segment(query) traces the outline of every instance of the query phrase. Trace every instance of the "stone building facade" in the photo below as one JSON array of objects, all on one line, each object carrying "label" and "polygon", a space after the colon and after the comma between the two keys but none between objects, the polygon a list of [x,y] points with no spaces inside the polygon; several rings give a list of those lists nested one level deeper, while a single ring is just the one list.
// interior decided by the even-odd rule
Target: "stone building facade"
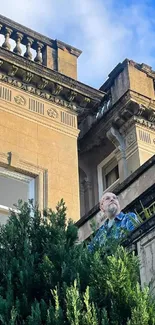
[{"label": "stone building facade", "polygon": [[54,208],[61,197],[65,200],[68,210],[68,215],[74,220],[78,220],[80,215],[79,204],[78,154],[77,145],[77,139],[79,134],[77,117],[81,118],[98,107],[104,95],[102,91],[96,90],[77,81],[77,59],[81,52],[74,48],[57,40],[53,40],[39,34],[0,15],[0,27],[1,41],[0,54],[0,189],[1,195],[0,210],[1,220],[5,220],[9,209],[20,198],[24,200],[32,197],[41,209],[48,207]]},{"label": "stone building facade", "polygon": [[[77,60],[82,51],[60,41],[51,39],[0,15],[0,223],[6,222],[9,211],[20,197],[24,200],[33,199],[39,206],[40,210],[49,207],[54,208],[61,197],[65,200],[68,210],[68,216],[74,220],[79,228],[79,240],[82,241],[88,238],[92,232],[91,224],[94,220],[99,228],[101,221],[98,202],[104,191],[114,191],[120,198],[121,208],[125,211],[132,211],[136,210],[141,213],[140,200],[146,206],[152,208],[155,201],[155,94],[154,86],[155,73],[149,65],[139,64],[127,59],[115,67],[99,90],[77,81]],[[155,269],[154,239],[155,219],[154,217],[133,233],[127,244],[139,254],[141,261],[141,277],[142,283],[150,281]]]},{"label": "stone building facade", "polygon": [[89,117],[86,118],[87,121],[83,121],[80,126],[81,130],[79,137],[79,164],[80,170],[81,206],[81,215],[87,214],[98,202],[103,192],[108,189],[113,190],[151,157],[155,154],[155,111],[154,82],[155,72],[152,71],[151,68],[143,64],[137,64],[129,60],[126,60],[117,66],[110,74],[108,79],[100,89],[106,93],[102,103],[102,107],[97,116],[92,120],[90,126]]}]

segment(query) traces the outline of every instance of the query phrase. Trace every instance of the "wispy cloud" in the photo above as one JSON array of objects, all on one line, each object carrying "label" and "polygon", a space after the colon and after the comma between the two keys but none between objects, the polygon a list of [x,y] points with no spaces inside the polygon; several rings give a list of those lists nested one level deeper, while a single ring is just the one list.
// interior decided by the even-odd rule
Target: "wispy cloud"
[{"label": "wispy cloud", "polygon": [[98,88],[105,80],[108,74],[115,65],[126,57],[155,66],[155,14],[155,8],[151,0],[132,1],[126,0],[120,0],[119,2],[115,0],[54,0],[27,0],[25,3],[20,0],[6,0],[1,5],[1,14],[38,31],[52,38],[60,39],[76,47],[82,49],[83,53],[79,59],[78,72],[79,80]]}]

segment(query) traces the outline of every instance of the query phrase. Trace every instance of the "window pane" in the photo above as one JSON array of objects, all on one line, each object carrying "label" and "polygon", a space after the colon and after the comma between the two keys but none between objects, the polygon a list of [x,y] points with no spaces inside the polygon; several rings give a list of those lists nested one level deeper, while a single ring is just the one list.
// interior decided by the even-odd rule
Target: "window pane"
[{"label": "window pane", "polygon": [[118,166],[117,166],[111,170],[106,176],[105,174],[105,178],[106,188],[107,188],[113,184],[119,177]]},{"label": "window pane", "polygon": [[9,177],[10,176],[4,176],[0,175],[0,204],[8,207],[12,207],[13,209],[13,204],[16,204],[20,198],[21,200],[27,201],[29,197],[29,183]]},{"label": "window pane", "polygon": [[112,170],[105,176],[106,184],[106,188],[113,184],[119,177],[118,172],[118,166],[117,166]]}]

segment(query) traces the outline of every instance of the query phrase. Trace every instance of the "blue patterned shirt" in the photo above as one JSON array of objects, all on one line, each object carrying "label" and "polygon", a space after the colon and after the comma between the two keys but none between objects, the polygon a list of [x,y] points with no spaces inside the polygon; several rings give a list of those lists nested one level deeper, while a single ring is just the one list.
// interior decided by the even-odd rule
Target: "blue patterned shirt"
[{"label": "blue patterned shirt", "polygon": [[[138,225],[138,219],[135,213],[129,213],[125,214],[122,212],[120,212],[115,218],[113,222],[113,224],[109,224],[112,223],[108,220],[106,220],[104,224],[100,227],[95,236],[88,246],[88,248],[91,252],[93,250],[96,245],[102,246],[100,245],[104,244],[106,237],[114,236],[115,239],[122,237],[124,233],[124,231],[132,231],[135,227],[134,222],[131,220],[135,220],[137,223]],[[112,231],[113,229],[114,231],[114,232]]]}]

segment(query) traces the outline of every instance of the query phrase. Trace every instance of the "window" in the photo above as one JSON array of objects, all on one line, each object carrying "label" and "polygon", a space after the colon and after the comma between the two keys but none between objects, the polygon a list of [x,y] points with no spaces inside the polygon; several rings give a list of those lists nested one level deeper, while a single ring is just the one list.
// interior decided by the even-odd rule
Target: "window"
[{"label": "window", "polygon": [[99,198],[102,196],[103,192],[107,189],[109,189],[109,191],[113,191],[115,186],[119,183],[119,174],[118,163],[115,157],[114,152],[113,152],[107,157],[99,164],[97,168],[98,170],[98,180],[99,194]]},{"label": "window", "polygon": [[17,204],[19,199],[21,199],[24,201],[28,201],[28,199],[35,199],[35,179],[31,177],[16,172],[10,171],[4,168],[0,167],[0,223],[2,223],[6,221],[6,216],[10,215],[9,214],[9,209],[15,208],[13,204]]},{"label": "window", "polygon": [[[113,169],[110,163],[109,166],[108,166],[110,170],[107,173],[107,168],[104,169],[104,166],[102,169],[102,176],[103,180],[102,178],[103,184],[105,189],[109,187],[119,178],[118,165],[116,165]],[[114,162],[115,164],[115,161]]]}]

